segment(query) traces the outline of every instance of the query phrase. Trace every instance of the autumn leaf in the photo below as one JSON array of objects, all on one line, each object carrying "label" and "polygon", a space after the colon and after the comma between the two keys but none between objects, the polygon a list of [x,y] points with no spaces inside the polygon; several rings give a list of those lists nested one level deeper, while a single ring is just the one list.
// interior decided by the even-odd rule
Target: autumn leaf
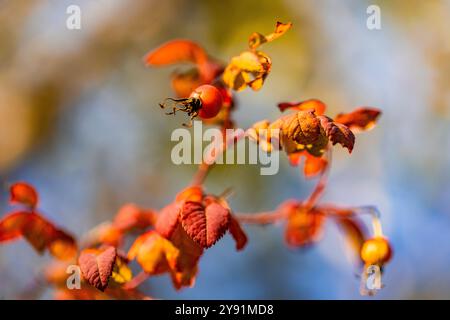
[{"label": "autumn leaf", "polygon": [[181,210],[180,203],[175,202],[167,206],[161,210],[158,216],[155,226],[155,230],[160,234],[166,238],[170,238],[176,227],[178,223]]},{"label": "autumn leaf", "polygon": [[274,129],[279,128],[285,137],[294,141],[299,144],[304,145],[312,144],[317,141],[321,133],[321,126],[319,118],[315,115],[313,111],[308,110],[306,111],[301,111],[284,116],[279,119],[270,125],[268,129]]},{"label": "autumn leaf", "polygon": [[230,88],[236,91],[240,91],[249,86],[256,91],[262,87],[265,79],[270,72],[272,63],[270,57],[261,52],[244,51],[238,56],[232,58],[231,61],[225,69],[222,77],[225,84]]},{"label": "autumn leaf", "polygon": [[249,39],[249,48],[251,49],[255,49],[261,45],[267,42],[270,42],[278,38],[284,34],[292,27],[292,23],[289,23],[291,22],[285,24],[280,22],[277,22],[274,32],[270,34],[265,36],[261,34],[256,32],[251,35]]},{"label": "autumn leaf", "polygon": [[28,206],[32,208],[37,207],[38,201],[38,194],[34,187],[27,183],[23,182],[18,182],[11,185],[10,190],[10,204],[20,204]]},{"label": "autumn leaf", "polygon": [[306,178],[311,178],[323,172],[327,166],[328,162],[328,160],[323,157],[316,157],[311,155],[307,153],[305,153],[304,174]]},{"label": "autumn leaf", "polygon": [[172,64],[185,62],[189,62],[197,64],[204,63],[208,58],[207,54],[199,45],[192,41],[180,39],[181,40],[173,40],[166,43],[155,49],[147,54],[144,59],[148,66],[160,66]]},{"label": "autumn leaf", "polygon": [[57,228],[38,213],[25,211],[19,211],[8,214],[0,222],[0,243],[14,240],[18,238],[23,237],[30,243],[37,252],[42,254],[46,248],[56,258],[62,260],[69,260],[74,257],[77,251],[76,244],[74,238],[62,230]]},{"label": "autumn leaf", "polygon": [[122,254],[117,253],[116,259],[111,276],[111,278],[114,282],[119,284],[123,284],[130,281],[132,279],[133,275],[131,270],[129,266],[128,265],[128,261],[127,257],[122,255]]},{"label": "autumn leaf", "polygon": [[244,248],[248,241],[248,239],[245,233],[236,218],[232,215],[230,215],[229,231],[236,243],[236,250],[241,250]]},{"label": "autumn leaf", "polygon": [[136,259],[146,273],[154,275],[170,271],[174,272],[180,251],[169,241],[154,231],[150,231],[137,238],[131,247],[128,253],[128,259],[132,260]]},{"label": "autumn leaf", "polygon": [[184,72],[180,72],[176,71],[172,74],[171,80],[171,84],[172,88],[178,97],[187,97],[198,87],[204,83],[200,74],[198,68],[192,68]]},{"label": "autumn leaf", "polygon": [[340,123],[346,126],[354,132],[365,131],[372,129],[376,124],[376,122],[381,114],[380,110],[373,108],[359,108],[351,112],[346,114],[342,113],[337,115],[334,120],[335,122]]},{"label": "autumn leaf", "polygon": [[286,102],[280,103],[279,102],[278,107],[282,113],[286,110],[292,110],[301,111],[310,110],[314,111],[314,114],[318,116],[323,115],[326,108],[326,105],[321,101],[317,99],[310,99],[305,101],[297,102]]},{"label": "autumn leaf", "polygon": [[347,127],[343,124],[334,122],[329,118],[325,116],[321,116],[320,121],[321,125],[325,131],[326,135],[332,143],[334,145],[338,143],[342,145],[343,147],[347,148],[350,153],[352,152],[354,145],[355,141],[355,137],[352,131]]},{"label": "autumn leaf", "polygon": [[135,229],[139,230],[143,230],[155,224],[156,217],[156,213],[151,210],[146,210],[139,207],[133,204],[127,204],[120,208],[120,209],[113,221],[113,225],[118,229],[123,232],[127,232],[131,231]]},{"label": "autumn leaf", "polygon": [[187,40],[172,40],[155,49],[147,54],[144,59],[147,66],[163,66],[180,63],[191,63],[195,65],[194,67],[182,72],[176,70],[172,75],[172,87],[178,97],[187,97],[192,93],[194,89],[203,84],[210,84],[223,72],[224,68],[222,64],[209,57],[205,50],[193,41]]},{"label": "autumn leaf", "polygon": [[196,276],[198,271],[198,262],[203,252],[203,248],[193,240],[186,232],[180,223],[178,223],[170,238],[170,240],[174,246],[178,249],[180,253],[176,262],[175,269],[171,274],[173,285],[177,290],[186,286],[191,287],[194,285]]},{"label": "autumn leaf", "polygon": [[222,206],[213,200],[205,206],[201,203],[189,201],[185,202],[181,211],[181,222],[183,227],[187,233],[192,239],[203,247],[208,248],[214,244],[224,235],[227,230],[230,219],[230,213],[228,209]]},{"label": "autumn leaf", "polygon": [[111,246],[100,252],[96,249],[86,249],[82,251],[78,260],[79,265],[83,276],[86,281],[91,285],[95,287],[101,291],[105,291],[105,290],[108,285],[109,280],[112,274],[114,265],[116,260],[117,253],[114,247]]},{"label": "autumn leaf", "polygon": [[23,211],[17,211],[19,212],[14,212],[7,215],[7,216],[0,220],[0,242],[5,242],[13,240],[22,236],[23,226],[29,221],[28,218],[29,212]]}]

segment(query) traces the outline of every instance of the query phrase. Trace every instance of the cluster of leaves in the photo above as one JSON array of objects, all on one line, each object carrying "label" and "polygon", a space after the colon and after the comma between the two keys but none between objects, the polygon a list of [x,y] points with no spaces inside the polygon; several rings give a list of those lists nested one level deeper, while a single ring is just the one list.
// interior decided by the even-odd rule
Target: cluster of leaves
[{"label": "cluster of leaves", "polygon": [[[193,183],[180,192],[170,204],[160,210],[145,209],[133,204],[126,204],[118,212],[113,220],[102,224],[91,230],[80,242],[78,250],[74,238],[48,221],[37,211],[38,195],[34,188],[26,183],[20,182],[11,186],[11,203],[23,206],[20,210],[7,214],[0,222],[0,244],[23,237],[41,254],[46,248],[56,259],[64,261],[47,267],[45,278],[56,290],[55,297],[62,299],[149,299],[136,288],[148,277],[163,274],[169,274],[176,289],[193,286],[198,272],[198,263],[205,250],[213,246],[228,231],[234,240],[238,251],[245,247],[248,239],[240,223],[267,224],[280,221],[285,221],[285,242],[292,247],[304,247],[319,241],[325,221],[333,220],[340,226],[350,243],[360,263],[366,265],[377,264],[382,266],[390,259],[391,249],[388,241],[382,236],[381,227],[374,228],[375,238],[371,238],[363,222],[359,216],[365,208],[345,208],[317,203],[326,185],[326,172],[330,165],[330,153],[333,145],[339,144],[351,153],[355,144],[355,133],[372,129],[381,113],[375,108],[361,107],[354,111],[331,118],[325,115],[326,106],[321,100],[312,99],[299,102],[285,102],[278,105],[281,112],[292,111],[271,122],[266,120],[255,123],[245,134],[267,151],[281,149],[286,152],[292,165],[297,166],[305,157],[304,174],[308,178],[319,176],[318,184],[307,200],[286,200],[273,212],[247,215],[234,213],[224,197],[212,195],[205,191],[203,183],[211,164],[201,164]],[[232,59],[225,65],[208,55],[204,49],[190,40],[173,40],[146,54],[145,63],[149,66],[163,66],[188,62],[192,66],[186,71],[175,71],[170,82],[178,98],[189,97],[196,88],[202,85],[211,85],[219,90],[223,104],[219,113],[213,119],[202,119],[207,123],[220,126],[223,130],[235,126],[230,116],[236,104],[232,91],[240,91],[248,87],[254,90],[260,90],[272,68],[271,59],[267,54],[258,50],[261,45],[275,40],[287,32],[293,24],[277,22],[274,33],[265,36],[255,32],[249,38],[248,49]],[[69,264],[77,264],[83,276],[82,290],[68,290],[66,283],[67,278],[66,269]],[[130,265],[134,260],[143,271],[133,277]],[[130,236],[133,242],[128,251],[125,246]],[[224,149],[229,146],[224,140]]]},{"label": "cluster of leaves", "polygon": [[37,209],[39,197],[35,189],[29,185],[23,182],[14,183],[10,188],[10,204],[20,206],[21,208],[12,212],[7,214],[0,222],[0,243],[13,241],[23,237],[41,254],[47,249],[55,258],[63,260],[70,260],[77,253],[77,247],[74,238],[64,230],[58,228],[44,217]]}]

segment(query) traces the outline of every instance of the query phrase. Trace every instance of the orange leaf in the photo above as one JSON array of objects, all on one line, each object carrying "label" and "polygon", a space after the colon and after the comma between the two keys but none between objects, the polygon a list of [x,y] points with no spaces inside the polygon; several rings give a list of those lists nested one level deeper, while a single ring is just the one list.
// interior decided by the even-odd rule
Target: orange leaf
[{"label": "orange leaf", "polygon": [[199,64],[205,63],[208,59],[206,52],[200,46],[194,42],[189,40],[172,40],[162,45],[154,50],[150,52],[145,56],[144,60],[147,66],[159,66],[172,64],[186,62],[190,62],[194,63]]},{"label": "orange leaf", "polygon": [[14,212],[9,214],[0,221],[0,242],[5,242],[13,240],[22,236],[23,227],[28,221],[29,212],[23,211]]},{"label": "orange leaf", "polygon": [[249,48],[251,49],[255,49],[264,43],[273,41],[281,36],[285,33],[291,28],[292,24],[290,22],[285,24],[280,22],[277,22],[274,32],[266,36],[256,32],[251,35],[249,39]]},{"label": "orange leaf", "polygon": [[82,274],[84,278],[87,282],[101,291],[104,291],[108,285],[109,279],[111,276],[115,262],[117,254],[116,249],[110,246],[102,252],[99,252],[99,250],[91,249],[86,249],[82,251],[78,260]]},{"label": "orange leaf", "polygon": [[156,221],[155,230],[165,238],[170,238],[176,227],[178,223],[179,216],[181,211],[180,203],[172,203],[161,210]]},{"label": "orange leaf", "polygon": [[186,201],[183,206],[181,212],[181,219],[182,225],[186,232],[192,239],[203,247],[207,248],[215,244],[224,234],[227,231],[230,219],[230,211],[216,202],[212,202],[205,207],[201,203],[190,201]]},{"label": "orange leaf", "polygon": [[308,154],[306,154],[306,158],[304,166],[304,174],[306,178],[311,178],[322,172],[326,167],[328,162],[325,158],[321,157],[315,157]]},{"label": "orange leaf", "polygon": [[242,250],[245,246],[246,245],[248,240],[246,235],[239,223],[233,216],[234,215],[230,215],[229,231],[236,243],[236,250]]},{"label": "orange leaf", "polygon": [[24,182],[18,182],[13,184],[10,188],[10,204],[19,204],[26,205],[32,208],[36,207],[38,203],[38,194],[36,190],[31,185]]},{"label": "orange leaf", "polygon": [[326,105],[321,101],[317,99],[310,99],[305,101],[297,102],[286,102],[278,104],[278,107],[280,110],[282,112],[288,109],[299,110],[297,111],[304,110],[313,110],[316,116],[323,115],[323,114],[326,108]]},{"label": "orange leaf", "polygon": [[179,250],[180,254],[177,260],[175,271],[171,273],[174,286],[177,289],[187,286],[192,287],[195,282],[195,278],[198,271],[198,267],[197,265],[200,258],[203,253],[203,249],[200,245],[193,241],[180,224],[178,224],[170,239],[174,246]]},{"label": "orange leaf", "polygon": [[364,131],[372,129],[375,125],[377,120],[381,114],[380,110],[373,108],[359,108],[350,113],[344,114],[342,113],[337,115],[334,121],[342,124],[346,126],[350,129],[355,132]]},{"label": "orange leaf", "polygon": [[178,249],[168,240],[153,231],[149,231],[136,239],[128,253],[128,259],[132,260],[136,259],[146,273],[154,275],[175,270],[178,257],[180,253]]},{"label": "orange leaf", "polygon": [[113,221],[113,225],[122,232],[126,232],[130,231],[134,229],[138,229],[143,230],[154,224],[156,219],[156,215],[153,211],[149,210],[144,210],[133,204],[127,204],[122,207],[117,214]]},{"label": "orange leaf", "polygon": [[203,81],[200,76],[198,68],[193,68],[185,72],[174,72],[172,75],[171,84],[173,89],[178,97],[182,97],[185,98],[189,96],[197,87],[203,84]]},{"label": "orange leaf", "polygon": [[9,214],[0,221],[0,242],[4,242],[16,239],[22,236],[32,245],[35,250],[41,253],[47,248],[54,257],[61,260],[68,260],[74,257],[77,251],[76,243],[72,236],[71,236],[64,231],[56,228],[55,226],[40,215],[33,212],[20,211]]}]

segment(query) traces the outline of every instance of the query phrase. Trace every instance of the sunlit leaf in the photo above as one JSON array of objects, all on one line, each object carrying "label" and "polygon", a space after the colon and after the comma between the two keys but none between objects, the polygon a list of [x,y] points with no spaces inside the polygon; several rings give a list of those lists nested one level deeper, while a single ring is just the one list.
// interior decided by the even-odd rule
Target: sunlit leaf
[{"label": "sunlit leaf", "polygon": [[28,206],[32,208],[36,207],[38,203],[38,194],[34,187],[27,183],[23,182],[18,182],[11,185],[10,190],[10,204],[20,204]]},{"label": "sunlit leaf", "polygon": [[176,63],[189,62],[198,64],[203,63],[208,59],[206,52],[200,46],[194,42],[189,40],[173,40],[166,43],[155,49],[147,54],[144,59],[146,64],[149,66],[156,66],[167,65]]},{"label": "sunlit leaf", "polygon": [[240,224],[239,223],[233,215],[230,216],[229,231],[236,243],[236,250],[241,250],[244,248],[248,241],[248,239]]},{"label": "sunlit leaf", "polygon": [[77,251],[77,247],[74,238],[62,230],[57,228],[43,217],[37,213],[24,211],[10,213],[0,221],[0,243],[17,239],[22,236],[30,243],[37,252],[43,253],[46,248],[55,258],[63,260],[68,260],[74,257]]},{"label": "sunlit leaf", "polygon": [[346,114],[340,113],[342,114],[337,115],[334,121],[342,124],[346,126],[354,132],[365,131],[372,129],[376,124],[376,122],[381,114],[380,110],[373,108],[359,108],[351,112]]},{"label": "sunlit leaf", "polygon": [[78,260],[81,271],[84,278],[87,282],[101,291],[104,291],[108,285],[109,280],[112,274],[114,265],[116,260],[117,253],[115,248],[110,246],[102,251],[95,249],[86,249],[82,251]]},{"label": "sunlit leaf", "polygon": [[156,232],[152,231],[149,231],[136,239],[128,253],[128,259],[132,260],[136,259],[146,273],[153,275],[175,270],[178,257],[180,253],[178,249],[168,240],[163,237]]},{"label": "sunlit leaf", "polygon": [[227,230],[230,219],[230,213],[228,209],[213,201],[209,204],[205,206],[203,204],[196,202],[188,201],[184,203],[181,213],[181,218],[182,226],[190,237],[196,242],[205,248],[209,247],[216,243],[224,234]]},{"label": "sunlit leaf", "polygon": [[279,108],[281,112],[291,109],[292,110],[302,111],[307,110],[313,110],[316,116],[323,115],[323,114],[326,108],[326,105],[321,101],[317,99],[309,99],[309,100],[298,102],[286,102],[278,104],[278,108]]},{"label": "sunlit leaf", "polygon": [[278,38],[284,34],[291,28],[292,24],[290,22],[285,24],[280,22],[277,22],[274,32],[270,34],[265,36],[261,34],[256,32],[251,35],[249,39],[249,48],[251,49],[255,49],[264,43],[273,41],[274,40]]}]

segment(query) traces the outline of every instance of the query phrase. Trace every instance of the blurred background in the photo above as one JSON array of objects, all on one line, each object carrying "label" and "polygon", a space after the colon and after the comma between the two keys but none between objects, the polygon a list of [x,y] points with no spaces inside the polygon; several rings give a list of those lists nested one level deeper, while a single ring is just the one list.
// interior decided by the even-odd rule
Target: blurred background
[{"label": "blurred background", "polygon": [[[7,183],[26,179],[40,191],[42,210],[52,221],[80,236],[99,223],[111,219],[122,204],[132,202],[151,208],[160,208],[170,202],[176,193],[189,183],[197,167],[172,165],[170,133],[185,119],[165,117],[157,103],[172,95],[169,79],[172,68],[148,69],[143,66],[142,57],[147,51],[172,38],[189,38],[202,44],[212,56],[224,61],[246,49],[248,35],[255,31],[265,34],[272,32],[275,21],[293,22],[294,26],[285,36],[263,48],[273,59],[272,71],[260,92],[248,90],[238,94],[239,107],[234,116],[239,127],[246,128],[258,120],[278,118],[277,102],[318,98],[327,103],[329,116],[365,105],[381,108],[384,113],[376,130],[359,135],[352,156],[337,146],[325,201],[351,206],[376,205],[381,211],[384,230],[394,246],[394,260],[387,266],[383,281],[386,286],[375,298],[450,299],[450,88],[450,1],[362,0],[207,1],[43,0],[0,0],[0,176],[1,180],[0,215],[7,212]],[[322,241],[307,250],[288,249],[283,241],[283,226],[245,227],[251,242],[244,251],[237,253],[229,235],[202,256],[196,287],[175,292],[168,276],[151,278],[142,287],[145,292],[158,298],[289,299],[360,299],[357,272],[346,256],[343,238],[336,226],[328,223]],[[290,166],[282,154],[280,174],[261,177],[258,165],[218,166],[212,171],[206,184],[210,192],[218,194],[230,186],[235,192],[230,201],[234,210],[244,212],[270,211],[285,199],[306,197],[316,181],[305,181],[299,169]],[[0,246],[0,298],[16,298],[50,259],[38,256],[26,242],[20,241]],[[71,3],[81,7],[81,30],[68,30],[66,9]],[[369,30],[366,25],[368,5],[381,7],[381,30]],[[45,292],[42,298],[51,298],[50,292]]]}]

